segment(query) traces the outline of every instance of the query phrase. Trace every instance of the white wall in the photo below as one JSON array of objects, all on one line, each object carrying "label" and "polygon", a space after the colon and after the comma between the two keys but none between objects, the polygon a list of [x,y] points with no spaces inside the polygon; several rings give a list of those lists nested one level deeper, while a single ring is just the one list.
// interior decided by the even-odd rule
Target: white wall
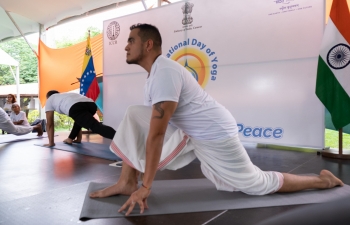
[{"label": "white wall", "polygon": [[[181,9],[185,2],[181,2],[160,8],[109,20],[104,22],[104,122],[117,129],[128,105],[143,104],[143,87],[147,74],[140,66],[125,64],[125,47],[129,33],[129,27],[136,23],[150,23],[158,26],[163,38],[163,54],[183,64],[186,57],[200,77],[199,82],[208,93],[230,110],[242,130],[240,137],[242,141],[313,147],[324,147],[324,109],[314,93],[315,88],[317,61],[323,33],[324,13],[324,2],[317,0],[248,0],[193,0],[188,2],[193,4],[191,16],[193,19],[192,23],[184,26],[182,22],[184,15]],[[107,29],[111,22],[117,22],[121,28],[117,40],[110,40],[107,35]],[[185,41],[189,46],[178,46]]]}]

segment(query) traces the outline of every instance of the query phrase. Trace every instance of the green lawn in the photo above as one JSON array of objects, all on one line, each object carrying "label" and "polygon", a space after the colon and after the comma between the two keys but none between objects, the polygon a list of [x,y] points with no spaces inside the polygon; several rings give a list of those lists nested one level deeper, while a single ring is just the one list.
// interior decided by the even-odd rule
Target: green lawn
[{"label": "green lawn", "polygon": [[[327,129],[325,129],[325,147],[329,147],[334,149],[338,149],[338,131],[331,130]],[[343,149],[350,149],[350,134],[343,133]],[[68,128],[63,128],[59,127],[61,128],[55,128],[56,131],[68,131]]]},{"label": "green lawn", "polygon": [[[327,129],[325,129],[325,146],[328,147],[336,149],[338,149],[338,131],[331,130]],[[343,133],[343,149],[350,149],[350,134],[347,134]],[[70,131],[70,129],[69,128],[59,127],[54,129],[56,130],[54,131]],[[0,130],[0,135],[1,133],[1,128]]]},{"label": "green lawn", "polygon": [[[325,146],[328,147],[338,149],[339,135],[338,131],[337,131],[326,129],[325,132]],[[343,149],[350,149],[350,134],[347,134],[343,133]]]}]

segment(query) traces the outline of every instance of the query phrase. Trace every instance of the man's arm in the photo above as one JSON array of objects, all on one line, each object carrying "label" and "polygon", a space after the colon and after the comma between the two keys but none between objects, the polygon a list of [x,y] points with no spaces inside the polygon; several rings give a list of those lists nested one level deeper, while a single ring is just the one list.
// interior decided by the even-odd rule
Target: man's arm
[{"label": "man's arm", "polygon": [[177,102],[172,102],[166,101],[168,102],[160,102],[153,105],[152,114],[150,122],[150,128],[146,144],[146,164],[144,176],[143,181],[144,186],[151,187],[158,167],[162,150],[165,133],[170,119],[177,107]]},{"label": "man's arm", "polygon": [[16,125],[21,125],[24,121],[25,120],[20,120],[12,123]]},{"label": "man's arm", "polygon": [[47,119],[46,127],[46,131],[48,135],[49,143],[50,144],[45,144],[45,146],[53,146],[55,145],[54,140],[54,111],[47,111],[46,114],[46,121]]},{"label": "man's arm", "polygon": [[140,213],[142,214],[145,208],[148,208],[147,199],[150,193],[150,189],[156,173],[160,159],[161,154],[162,150],[165,133],[170,119],[177,107],[177,102],[168,102],[160,102],[153,105],[152,114],[150,121],[150,128],[146,143],[146,164],[145,171],[143,179],[143,185],[136,191],[132,194],[128,200],[118,211],[120,212],[129,207],[125,215],[128,216],[133,209],[136,203],[138,203],[140,207]]}]

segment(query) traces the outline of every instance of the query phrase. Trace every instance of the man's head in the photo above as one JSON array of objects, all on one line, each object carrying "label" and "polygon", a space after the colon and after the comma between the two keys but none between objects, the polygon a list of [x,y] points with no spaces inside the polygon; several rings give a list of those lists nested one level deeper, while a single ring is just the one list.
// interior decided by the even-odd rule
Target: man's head
[{"label": "man's head", "polygon": [[55,90],[51,90],[47,92],[46,98],[48,99],[51,95],[59,93],[59,92]]},{"label": "man's head", "polygon": [[21,108],[20,107],[17,103],[13,103],[11,108],[13,112],[17,113],[15,114],[19,113]]},{"label": "man's head", "polygon": [[140,24],[132,25],[130,28],[131,31],[128,39],[128,43],[125,49],[127,52],[127,57],[126,62],[129,64],[138,64],[145,58],[149,56],[153,57],[154,55],[158,56],[161,52],[162,39],[159,30],[155,26],[148,24],[142,24],[138,23]]}]

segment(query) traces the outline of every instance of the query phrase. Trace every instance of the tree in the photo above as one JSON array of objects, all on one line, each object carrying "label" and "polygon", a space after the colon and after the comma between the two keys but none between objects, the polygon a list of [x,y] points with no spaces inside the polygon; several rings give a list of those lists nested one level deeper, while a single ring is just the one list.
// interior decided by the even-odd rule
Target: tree
[{"label": "tree", "polygon": [[93,37],[101,33],[101,30],[95,27],[89,26],[91,27],[88,27],[84,35],[76,39],[73,39],[69,37],[63,37],[63,39],[58,41],[56,41],[56,47],[59,48],[63,48],[71,46],[80,42],[86,41],[88,36],[88,32],[90,29],[90,37]]},{"label": "tree", "polygon": [[[37,78],[38,70],[38,61],[36,55],[32,51],[23,38],[17,38],[0,44],[0,48],[3,50],[19,62],[20,74],[20,83],[34,83],[38,82],[38,76]],[[66,37],[61,40],[56,42],[57,48],[62,48],[67,47],[86,40],[88,35],[88,30],[90,30],[90,36],[93,37],[101,33],[101,30],[95,27],[87,27],[86,33],[79,38],[73,39]],[[0,85],[10,85],[16,83],[14,78],[8,65],[0,65]],[[38,49],[38,46],[34,46],[33,45],[34,49]],[[16,72],[13,66],[13,72]]]},{"label": "tree", "polygon": [[[20,83],[36,83],[38,79],[37,80],[38,63],[36,55],[32,51],[23,38],[17,38],[12,40],[4,42],[5,43],[0,43],[0,48],[10,55],[12,57],[19,62],[20,74]],[[0,85],[10,85],[16,83],[11,71],[10,67],[6,65],[0,65]],[[16,73],[14,66],[13,68],[13,72]],[[34,46],[34,49],[37,49],[37,46]]]}]

